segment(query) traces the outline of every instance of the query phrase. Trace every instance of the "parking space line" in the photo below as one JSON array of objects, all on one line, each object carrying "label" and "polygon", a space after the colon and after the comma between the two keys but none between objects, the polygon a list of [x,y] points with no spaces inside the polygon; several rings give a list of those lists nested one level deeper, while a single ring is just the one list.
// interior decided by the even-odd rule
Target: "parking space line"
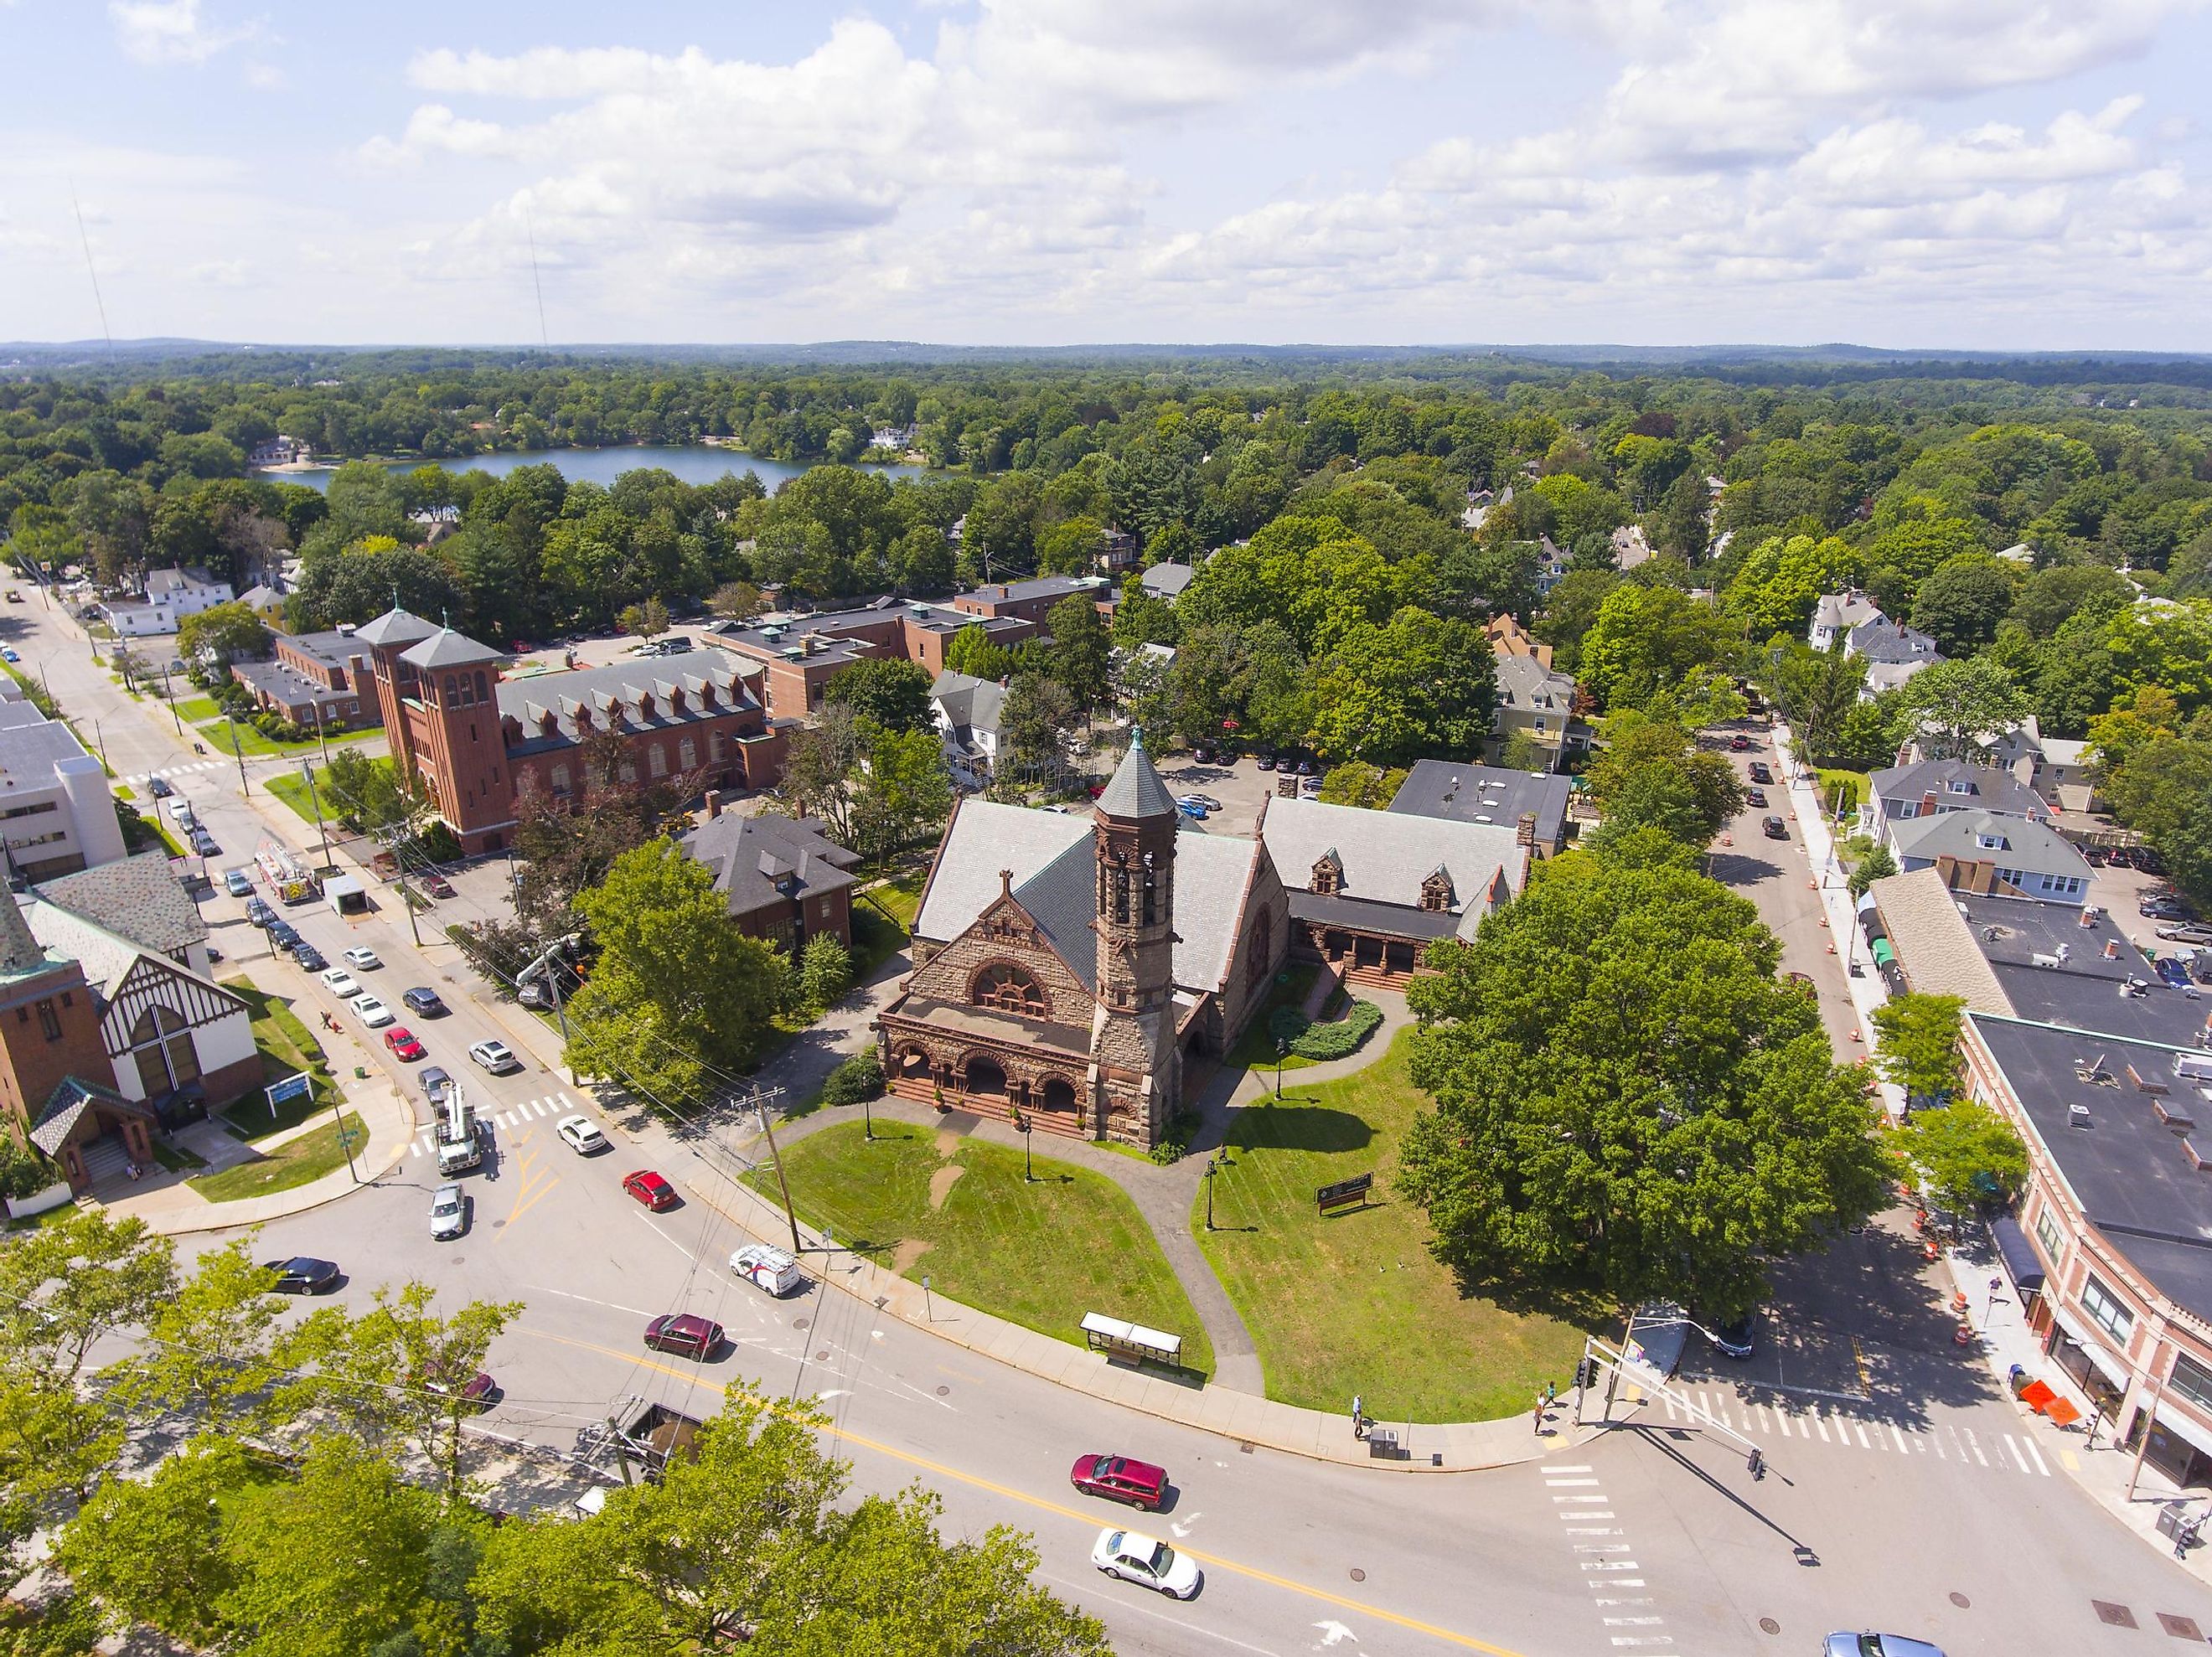
[{"label": "parking space line", "polygon": [[1871,1448],[1863,1424],[1853,1419],[1850,1424],[1858,1439],[1862,1448]]}]

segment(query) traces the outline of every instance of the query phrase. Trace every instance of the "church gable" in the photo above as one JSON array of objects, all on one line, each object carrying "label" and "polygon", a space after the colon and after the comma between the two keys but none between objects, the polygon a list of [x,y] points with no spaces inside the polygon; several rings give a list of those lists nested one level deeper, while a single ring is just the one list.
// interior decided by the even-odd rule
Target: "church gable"
[{"label": "church gable", "polygon": [[1096,1004],[1091,989],[1061,956],[1036,919],[1009,890],[988,906],[972,924],[915,970],[908,986],[908,995],[917,998],[981,1007],[1072,1026],[1088,1026]]}]

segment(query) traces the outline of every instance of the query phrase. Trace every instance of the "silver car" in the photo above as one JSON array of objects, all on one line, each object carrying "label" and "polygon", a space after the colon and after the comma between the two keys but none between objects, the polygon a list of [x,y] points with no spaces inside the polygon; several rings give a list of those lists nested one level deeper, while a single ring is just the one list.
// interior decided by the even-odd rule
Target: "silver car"
[{"label": "silver car", "polygon": [[1832,1633],[1826,1638],[1824,1657],[1945,1657],[1941,1648],[1927,1642],[1893,1634],[1844,1632]]},{"label": "silver car", "polygon": [[431,1236],[436,1241],[457,1240],[464,1235],[467,1223],[467,1198],[459,1184],[449,1183],[436,1188],[430,1213]]}]

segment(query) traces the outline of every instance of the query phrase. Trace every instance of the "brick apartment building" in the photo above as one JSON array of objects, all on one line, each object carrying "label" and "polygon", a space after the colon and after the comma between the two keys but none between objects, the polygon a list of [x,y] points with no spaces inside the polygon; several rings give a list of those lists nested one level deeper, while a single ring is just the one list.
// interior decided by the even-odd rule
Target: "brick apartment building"
[{"label": "brick apartment building", "polygon": [[827,681],[842,669],[861,659],[903,659],[917,662],[934,677],[945,671],[945,647],[963,628],[980,625],[994,643],[1009,646],[1036,634],[1040,629],[1032,621],[1012,616],[989,616],[939,604],[885,598],[862,608],[769,622],[717,635],[720,646],[744,660],[764,682],[766,711],[775,719],[802,719],[819,710]]},{"label": "brick apartment building", "polygon": [[233,664],[232,676],[248,689],[259,706],[302,725],[339,720],[354,728],[382,723],[383,717],[368,647],[361,641],[357,629],[349,625],[328,631],[299,634],[274,634],[274,662]]},{"label": "brick apartment building", "polygon": [[625,753],[617,783],[695,774],[703,787],[763,788],[780,776],[785,735],[769,721],[752,677],[720,651],[700,650],[501,681],[505,656],[489,646],[396,608],[361,628],[353,637],[368,649],[379,700],[395,758],[424,779],[444,820],[470,853],[502,851],[511,840],[522,789],[534,787],[580,809],[597,779],[586,776],[585,744],[603,732],[621,736]]},{"label": "brick apartment building", "polygon": [[1110,604],[1115,595],[1112,584],[1103,578],[1054,575],[1014,582],[991,584],[955,595],[952,607],[969,616],[986,619],[1014,619],[1042,629],[1051,607],[1069,597],[1083,593],[1103,604]]}]

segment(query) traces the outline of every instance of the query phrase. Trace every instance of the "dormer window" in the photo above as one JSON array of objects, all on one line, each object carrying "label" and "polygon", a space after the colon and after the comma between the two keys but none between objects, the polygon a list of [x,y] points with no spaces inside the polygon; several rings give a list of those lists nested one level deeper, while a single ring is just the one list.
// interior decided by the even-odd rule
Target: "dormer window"
[{"label": "dormer window", "polygon": [[1972,784],[1966,780],[1954,778],[1946,784],[1948,792],[1959,794],[1970,795],[1976,792]]},{"label": "dormer window", "polygon": [[1423,910],[1431,912],[1448,912],[1453,905],[1454,893],[1449,874],[1440,866],[1425,879],[1422,885],[1420,906]]},{"label": "dormer window", "polygon": [[1343,886],[1343,869],[1337,854],[1332,850],[1324,854],[1312,867],[1309,889],[1315,894],[1326,895],[1340,894]]},{"label": "dormer window", "polygon": [[1977,844],[1982,849],[2001,851],[2008,849],[2007,840],[2001,835],[1978,835]]}]

